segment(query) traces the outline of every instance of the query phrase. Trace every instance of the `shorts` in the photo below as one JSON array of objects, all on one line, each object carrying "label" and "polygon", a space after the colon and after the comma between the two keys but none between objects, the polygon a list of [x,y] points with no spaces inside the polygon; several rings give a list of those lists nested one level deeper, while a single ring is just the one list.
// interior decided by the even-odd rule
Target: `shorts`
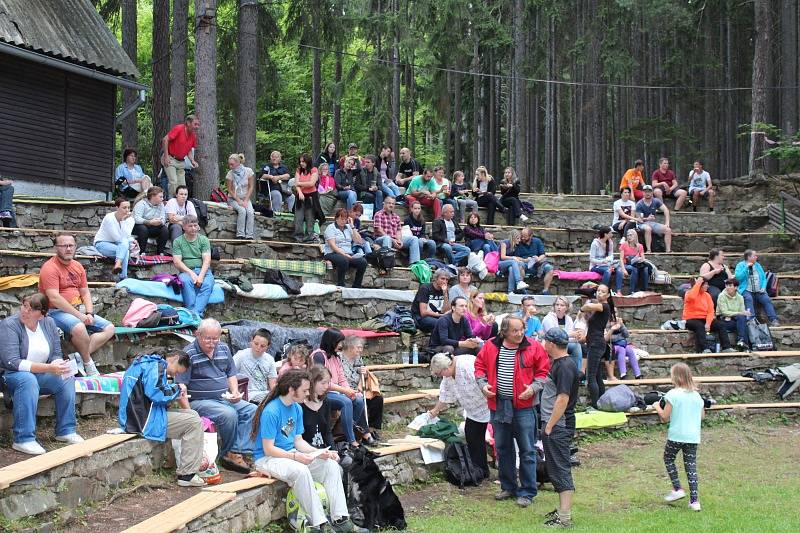
[{"label": "shorts", "polygon": [[[72,329],[77,325],[82,323],[77,317],[58,309],[49,309],[48,314],[55,322],[57,326],[64,334],[64,338],[68,340]],[[98,315],[94,315],[94,324],[90,326],[86,326],[86,329],[89,334],[100,332],[112,324],[107,320]]]},{"label": "shorts", "polygon": [[545,465],[549,478],[557,493],[575,490],[571,472],[570,450],[574,429],[556,425],[548,436],[542,431],[542,442],[544,450],[545,461]]},{"label": "shorts", "polygon": [[665,225],[652,221],[648,221],[637,225],[637,229],[643,229],[644,226],[648,226],[651,227],[653,233],[660,235],[665,235],[667,227]]},{"label": "shorts", "polygon": [[545,275],[553,270],[553,266],[549,262],[545,261],[541,261],[534,264],[532,267],[528,268],[526,266],[526,271],[527,275],[532,276],[536,278],[543,278]]},{"label": "shorts", "polygon": [[696,192],[701,192],[701,196],[708,196],[709,192],[709,189],[705,188],[690,188],[689,191],[689,195],[693,195]]}]

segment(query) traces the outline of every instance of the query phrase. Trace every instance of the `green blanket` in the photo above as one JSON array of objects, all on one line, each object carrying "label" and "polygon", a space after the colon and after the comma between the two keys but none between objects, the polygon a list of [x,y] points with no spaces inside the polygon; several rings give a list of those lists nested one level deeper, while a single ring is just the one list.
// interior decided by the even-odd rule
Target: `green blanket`
[{"label": "green blanket", "polygon": [[276,269],[290,275],[296,275],[309,274],[317,276],[323,276],[327,273],[325,263],[319,260],[309,261],[272,259],[250,258],[250,263],[259,270],[272,269]]}]

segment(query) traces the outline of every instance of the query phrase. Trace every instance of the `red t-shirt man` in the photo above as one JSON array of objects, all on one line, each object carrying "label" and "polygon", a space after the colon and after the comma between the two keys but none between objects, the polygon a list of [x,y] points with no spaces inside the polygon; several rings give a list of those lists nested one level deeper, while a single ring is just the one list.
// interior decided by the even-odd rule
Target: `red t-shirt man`
[{"label": "red t-shirt man", "polygon": [[197,146],[196,132],[200,124],[198,119],[193,115],[187,115],[184,123],[174,126],[162,139],[162,164],[168,180],[169,196],[175,196],[176,190],[179,185],[186,185],[185,174],[184,158],[188,157],[193,167],[197,169],[198,165],[191,150]]},{"label": "red t-shirt man", "polygon": [[[41,266],[39,278],[39,291],[45,295],[48,288],[58,289],[60,295],[69,303],[74,306],[82,303],[79,289],[88,287],[86,272],[83,266],[77,261],[73,259],[66,266],[56,257],[52,257]],[[51,300],[50,309],[57,308]]]}]

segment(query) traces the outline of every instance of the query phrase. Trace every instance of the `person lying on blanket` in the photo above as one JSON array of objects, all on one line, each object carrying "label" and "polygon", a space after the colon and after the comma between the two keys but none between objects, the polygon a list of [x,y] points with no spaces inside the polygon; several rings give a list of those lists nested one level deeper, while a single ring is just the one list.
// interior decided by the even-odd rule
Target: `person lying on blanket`
[{"label": "person lying on blanket", "polygon": [[177,485],[184,487],[201,487],[205,485],[204,480],[197,474],[202,468],[204,437],[202,424],[199,414],[194,410],[177,408],[167,409],[168,403],[179,398],[186,398],[187,390],[185,384],[170,384],[167,379],[187,371],[190,365],[189,355],[179,351],[174,351],[167,354],[165,359],[158,355],[141,355],[134,359],[124,374],[120,391],[120,399],[118,417],[120,427],[127,433],[136,433],[149,440],[163,442],[168,438],[181,440],[180,457],[176,457]]}]

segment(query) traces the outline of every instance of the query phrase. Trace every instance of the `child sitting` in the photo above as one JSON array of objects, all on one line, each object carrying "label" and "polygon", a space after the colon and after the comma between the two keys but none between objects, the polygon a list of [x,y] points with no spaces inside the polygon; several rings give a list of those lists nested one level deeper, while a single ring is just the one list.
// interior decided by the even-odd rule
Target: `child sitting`
[{"label": "child sitting", "polygon": [[234,360],[237,370],[237,375],[248,378],[248,398],[251,403],[259,404],[274,386],[278,376],[274,359],[271,355],[266,353],[271,343],[271,334],[268,330],[261,328],[254,332],[250,343],[250,347],[239,351],[234,356]]},{"label": "child sitting", "polygon": [[625,379],[627,375],[626,360],[627,358],[636,379],[641,379],[642,375],[638,363],[633,347],[628,343],[629,333],[621,318],[618,318],[614,324],[610,327],[611,333],[611,337],[610,341],[614,352],[611,357],[616,357],[620,373],[620,380]]}]

